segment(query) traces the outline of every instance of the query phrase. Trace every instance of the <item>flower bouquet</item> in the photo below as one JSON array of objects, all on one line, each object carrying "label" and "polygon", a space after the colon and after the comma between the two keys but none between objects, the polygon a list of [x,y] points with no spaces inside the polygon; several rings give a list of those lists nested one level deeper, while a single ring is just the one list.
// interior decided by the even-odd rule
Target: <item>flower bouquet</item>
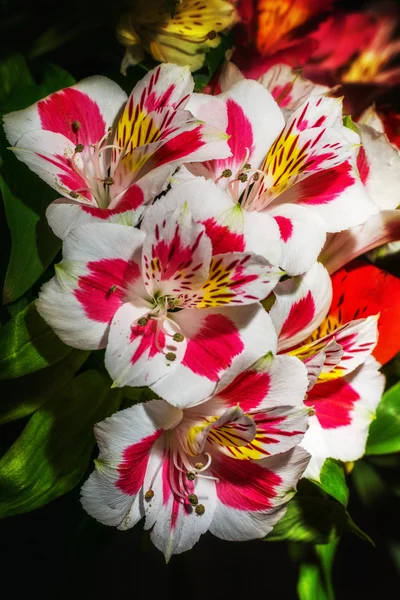
[{"label": "flower bouquet", "polygon": [[394,37],[395,6],[341,14],[329,3],[278,0],[230,2],[226,0],[159,2],[140,2],[117,18],[118,38],[127,49],[121,65],[127,79],[88,73],[77,82],[61,68],[48,64],[38,85],[21,54],[7,57],[0,66],[4,77],[0,94],[3,121],[1,190],[5,214],[3,326],[0,330],[0,376],[5,386],[0,418],[7,434],[0,466],[0,517],[13,517],[41,509],[70,491],[76,518],[96,525],[96,531],[136,529],[131,552],[148,553],[148,539],[171,562],[197,544],[206,549],[210,534],[227,542],[253,541],[255,564],[261,541],[287,542],[298,568],[298,598],[334,599],[331,569],[340,536],[354,533],[364,545],[372,541],[367,527],[357,525],[348,506],[350,489],[362,499],[385,492],[380,468],[398,467],[400,398],[396,355],[400,349],[400,274],[396,260],[400,230],[400,158],[397,107],[384,100],[399,80],[398,67],[387,67],[400,48]]}]

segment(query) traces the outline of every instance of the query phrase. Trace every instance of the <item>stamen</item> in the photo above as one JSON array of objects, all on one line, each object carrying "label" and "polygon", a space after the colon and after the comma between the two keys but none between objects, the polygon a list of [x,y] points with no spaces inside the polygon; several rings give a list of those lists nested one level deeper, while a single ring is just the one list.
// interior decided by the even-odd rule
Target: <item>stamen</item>
[{"label": "stamen", "polygon": [[103,181],[104,184],[108,186],[113,185],[114,183],[114,179],[112,177],[108,176],[109,177],[106,177]]},{"label": "stamen", "polygon": [[76,120],[71,123],[71,127],[74,133],[78,133],[81,127],[81,125],[79,121]]},{"label": "stamen", "polygon": [[84,145],[82,144],[78,144],[75,148],[75,153],[79,153],[83,152],[84,149]]},{"label": "stamen", "polygon": [[244,183],[245,182],[248,180],[248,175],[244,173],[242,173],[238,175],[238,179],[242,182]]},{"label": "stamen", "polygon": [[221,177],[227,178],[232,176],[232,172],[231,169],[227,169],[223,170],[223,171],[221,175]]},{"label": "stamen", "polygon": [[173,340],[177,342],[181,342],[184,341],[184,337],[183,334],[179,333],[175,333],[173,336]]},{"label": "stamen", "polygon": [[150,489],[144,494],[144,498],[148,503],[154,496],[154,491],[151,489]]},{"label": "stamen", "polygon": [[141,317],[143,318],[138,319],[137,324],[138,322],[138,325],[143,327],[147,325],[148,321],[149,320],[145,317]]},{"label": "stamen", "polygon": [[194,494],[193,493],[188,495],[187,499],[192,506],[197,506],[198,504],[198,497]]},{"label": "stamen", "polygon": [[[208,457],[208,459],[206,465],[204,465],[201,464],[203,463],[197,463],[195,466],[199,473],[200,472],[207,470],[211,464],[212,460],[212,459],[211,455],[207,452],[205,452],[204,455]],[[200,468],[197,467],[197,464],[199,464],[202,465]]]},{"label": "stamen", "polygon": [[75,199],[79,197],[79,194],[77,192],[73,191],[72,191],[68,193],[70,194],[69,195],[73,198]]},{"label": "stamen", "polygon": [[165,356],[168,361],[175,361],[176,359],[176,354],[172,352],[167,352]]},{"label": "stamen", "polygon": [[198,504],[195,509],[196,514],[200,516],[204,514],[205,512],[205,508],[203,504]]},{"label": "stamen", "polygon": [[196,475],[194,472],[186,472],[186,475],[189,480],[192,481],[195,479]]}]

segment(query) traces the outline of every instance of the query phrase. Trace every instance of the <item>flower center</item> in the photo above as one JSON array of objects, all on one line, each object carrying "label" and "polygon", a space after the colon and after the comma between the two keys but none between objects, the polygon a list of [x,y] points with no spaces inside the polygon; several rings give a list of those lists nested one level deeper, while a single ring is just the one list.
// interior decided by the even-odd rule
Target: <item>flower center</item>
[{"label": "flower center", "polygon": [[105,209],[109,206],[112,194],[111,191],[114,184],[114,179],[110,176],[111,156],[110,149],[117,149],[120,153],[120,148],[113,144],[107,143],[112,134],[111,127],[98,143],[85,146],[82,143],[77,145],[71,159],[71,166],[75,173],[85,182],[86,186],[78,188],[70,192],[70,197],[75,198],[82,196],[91,203],[95,203],[97,207]]},{"label": "flower center", "polygon": [[[233,180],[228,183],[228,192],[235,203],[239,203],[243,209],[248,211],[259,210],[258,201],[261,195],[266,190],[265,180],[267,176],[261,169],[253,169],[250,163],[248,162],[250,153],[249,149],[246,149],[246,155]],[[221,175],[216,181],[217,184],[223,177],[232,177],[232,171],[226,168]]]}]

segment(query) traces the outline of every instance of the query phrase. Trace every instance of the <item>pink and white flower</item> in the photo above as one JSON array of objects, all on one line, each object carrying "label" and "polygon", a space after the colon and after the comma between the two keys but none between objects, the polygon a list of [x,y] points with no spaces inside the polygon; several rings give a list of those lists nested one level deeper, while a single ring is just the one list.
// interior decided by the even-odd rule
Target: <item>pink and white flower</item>
[{"label": "pink and white flower", "polygon": [[49,222],[56,235],[64,239],[73,226],[92,220],[111,220],[115,222],[136,222],[135,210],[151,200],[165,188],[168,178],[182,161],[200,161],[227,156],[229,152],[226,134],[196,119],[185,109],[194,85],[189,69],[168,64],[159,66],[147,74],[135,87],[128,99],[124,91],[114,82],[104,77],[90,77],[71,87],[52,94],[27,109],[11,113],[4,117],[5,132],[16,156],[64,197],[51,204],[47,212]]},{"label": "pink and white flower", "polygon": [[276,348],[276,335],[269,317],[258,302],[270,294],[283,272],[272,266],[266,259],[243,248],[232,251],[213,252],[213,241],[204,225],[195,221],[185,200],[195,192],[197,182],[191,182],[159,201],[147,210],[140,229],[116,224],[88,224],[75,228],[65,240],[63,261],[56,267],[56,276],[44,286],[38,301],[38,310],[64,342],[74,347],[86,349],[106,348],[106,366],[117,386],[149,386],[167,400],[185,406],[211,394],[222,374],[230,367],[233,374],[248,367],[261,355]]},{"label": "pink and white flower", "polygon": [[[267,69],[265,73],[256,80],[269,91],[286,116],[298,108],[307,101],[310,96],[315,96],[328,95],[333,91],[329,87],[317,84],[307,79],[302,76],[301,70],[295,69],[286,64],[275,64]],[[226,61],[221,70],[217,85],[221,92],[227,92],[233,85],[247,78],[233,62]]]},{"label": "pink and white flower", "polygon": [[[368,196],[355,167],[355,150],[360,140],[356,133],[343,126],[341,100],[322,96],[312,96],[291,114],[286,122],[283,113],[269,92],[257,82],[244,79],[217,97],[192,95],[188,108],[200,119],[212,114],[212,124],[217,125],[229,135],[230,157],[186,166],[192,174],[212,179],[229,194],[232,204],[239,204],[244,218],[246,213],[256,212],[259,219],[264,212],[277,223],[280,232],[281,266],[289,275],[304,273],[315,261],[325,241],[326,233],[339,231],[366,221],[378,208]],[[186,170],[185,177],[191,177]]]},{"label": "pink and white flower", "polygon": [[[344,231],[329,235],[319,258],[331,274],[355,258],[377,247],[400,241],[400,211],[396,209],[400,204],[400,157],[398,149],[389,142],[386,134],[365,123],[356,123],[362,144],[357,154],[357,166],[361,179],[369,196],[379,207],[380,212],[372,216],[364,223]],[[369,122],[379,126],[378,122],[370,112]]]},{"label": "pink and white flower", "polygon": [[[318,263],[304,276],[285,281],[277,285],[274,291],[275,302],[269,313],[278,333],[278,351],[300,358],[308,371],[309,385],[305,404],[314,410],[314,415],[310,417],[309,426],[301,445],[312,455],[305,477],[318,480],[320,471],[326,458],[333,458],[343,461],[357,460],[363,455],[370,425],[384,389],[384,377],[379,371],[380,365],[371,356],[377,341],[377,327],[378,315],[373,315],[343,323],[340,315],[345,314],[346,294],[341,294],[328,314],[330,302],[332,298],[331,281],[325,269]],[[363,309],[355,313],[355,317],[363,317],[371,313]]]},{"label": "pink and white flower", "polygon": [[207,530],[224,540],[241,541],[264,537],[282,516],[309,459],[308,453],[298,446],[307,427],[308,411],[302,404],[308,378],[301,361],[292,357],[268,355],[242,373],[229,385],[222,384],[214,396],[196,406],[182,410],[160,400],[139,404],[115,414],[94,427],[100,453],[95,463],[96,469],[82,488],[82,505],[88,513],[103,523],[127,530],[145,516],[145,529],[152,529],[151,540],[164,554],[167,562],[172,555],[189,550]]}]

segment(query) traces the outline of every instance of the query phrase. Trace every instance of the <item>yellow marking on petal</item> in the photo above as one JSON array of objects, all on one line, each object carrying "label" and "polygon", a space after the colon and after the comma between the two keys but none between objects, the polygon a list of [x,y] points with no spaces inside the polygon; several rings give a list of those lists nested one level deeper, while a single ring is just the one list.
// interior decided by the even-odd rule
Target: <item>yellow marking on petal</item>
[{"label": "yellow marking on petal", "polygon": [[340,319],[339,315],[333,315],[331,314],[324,318],[324,319],[321,323],[318,328],[314,330],[314,331],[306,341],[306,344],[311,342],[316,341],[332,333],[343,324]]},{"label": "yellow marking on petal", "polygon": [[208,308],[220,306],[231,303],[232,299],[236,296],[236,292],[232,286],[238,283],[232,278],[238,266],[239,260],[234,260],[227,265],[222,263],[221,259],[217,257],[213,257],[211,261],[208,279],[197,292],[197,297],[193,299],[192,303],[198,308]]},{"label": "yellow marking on petal", "polygon": [[297,176],[304,172],[308,156],[303,147],[298,144],[299,135],[296,133],[288,133],[285,129],[272,146],[264,160],[261,169],[266,173],[266,184],[268,188],[268,195],[277,195],[281,193],[290,186],[292,178]]},{"label": "yellow marking on petal", "polygon": [[[264,458],[270,454],[268,451],[264,450],[264,446],[266,439],[266,435],[264,431],[258,430],[255,438],[251,442],[246,445],[240,445],[235,442],[234,436],[230,436],[230,432],[225,430],[226,426],[211,431],[208,436],[209,441],[223,447],[225,451],[224,453],[240,460],[258,460]],[[217,434],[222,430],[223,436]]]},{"label": "yellow marking on petal", "polygon": [[[163,131],[156,126],[153,116],[148,114],[140,105],[135,105],[132,96],[128,100],[117,126],[115,142],[119,147],[122,155],[121,159],[122,163],[128,171],[135,172],[139,170],[147,161],[151,155],[144,147],[159,140]],[[139,148],[143,148],[142,152]]]}]

